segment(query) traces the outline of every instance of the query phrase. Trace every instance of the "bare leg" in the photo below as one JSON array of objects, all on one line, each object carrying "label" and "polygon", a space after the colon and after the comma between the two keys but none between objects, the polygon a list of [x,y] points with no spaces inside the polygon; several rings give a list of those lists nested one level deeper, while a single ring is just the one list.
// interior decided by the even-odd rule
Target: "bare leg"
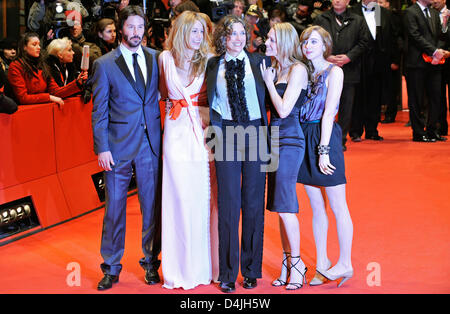
[{"label": "bare leg", "polygon": [[[280,213],[280,218],[282,221],[283,228],[287,239],[289,244],[291,256],[290,263],[286,265],[290,266],[296,264],[296,270],[291,269],[289,283],[295,283],[302,284],[303,280],[302,274],[304,273],[305,266],[303,262],[300,257],[300,234],[299,223],[296,214],[290,213]],[[288,284],[286,288],[291,289],[296,287]]]},{"label": "bare leg", "polygon": [[316,247],[316,268],[323,270],[327,270],[331,264],[328,258],[327,253],[327,240],[328,222],[328,218],[326,213],[325,204],[322,194],[321,189],[317,187],[306,185],[304,185],[306,191],[309,198],[313,213],[313,231]]},{"label": "bare leg", "polygon": [[283,252],[283,259],[280,277],[271,283],[274,286],[281,286],[285,284],[286,283],[289,276],[290,255],[290,251],[291,251],[288,239],[286,232],[281,216],[279,216],[279,224],[281,241]]},{"label": "bare leg", "polygon": [[326,192],[330,202],[331,207],[336,219],[337,230],[340,250],[340,256],[336,265],[330,269],[328,273],[332,275],[338,275],[352,270],[351,256],[353,233],[353,226],[346,200],[345,184],[331,187],[326,187]]}]

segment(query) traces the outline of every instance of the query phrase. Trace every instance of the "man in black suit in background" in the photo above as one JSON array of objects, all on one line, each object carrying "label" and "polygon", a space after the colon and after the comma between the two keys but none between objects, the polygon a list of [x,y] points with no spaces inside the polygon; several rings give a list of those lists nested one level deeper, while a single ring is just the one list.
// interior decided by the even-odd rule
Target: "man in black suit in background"
[{"label": "man in black suit in background", "polygon": [[[439,112],[441,93],[441,68],[437,65],[444,56],[448,52],[442,49],[446,36],[442,29],[439,17],[439,13],[434,9],[428,7],[432,0],[418,0],[417,2],[405,10],[404,17],[405,32],[407,36],[407,51],[405,57],[406,77],[411,126],[413,131],[413,141],[422,142],[427,142],[444,141],[447,139],[438,134],[437,129],[437,124],[439,117]],[[426,92],[428,101],[428,118],[426,124],[420,117],[420,109],[424,103],[424,92]],[[429,62],[424,61],[427,57]]]},{"label": "man in black suit in background", "polygon": [[350,135],[353,141],[359,142],[364,131],[366,139],[380,141],[384,139],[378,133],[377,127],[380,120],[381,110],[383,82],[390,74],[390,69],[399,69],[400,58],[397,39],[398,35],[398,31],[395,27],[391,12],[377,4],[376,0],[364,0],[356,5],[350,10],[363,18],[369,32],[369,47],[363,54],[361,60],[361,87],[357,93],[357,98],[353,108]]},{"label": "man in black suit in background", "polygon": [[[437,132],[442,136],[448,135],[448,128],[447,115],[448,117],[447,101],[450,100],[450,88],[447,94],[447,89],[450,85],[450,59],[440,66],[442,68],[441,89],[441,104],[439,112],[438,127]],[[432,0],[432,5],[439,13],[441,25],[444,29],[448,27],[448,22],[450,11],[447,7],[444,0]],[[448,50],[450,49],[450,32],[447,31],[447,39],[445,45],[445,49]]]},{"label": "man in black suit in background", "polygon": [[321,26],[330,33],[333,43],[332,55],[327,60],[343,68],[344,74],[344,83],[339,107],[338,118],[338,123],[342,130],[343,150],[346,150],[346,138],[350,128],[353,104],[354,104],[357,87],[360,82],[361,66],[361,56],[367,48],[369,39],[368,36],[369,32],[363,18],[351,12],[346,8],[351,0],[332,0],[332,9],[320,15],[314,20],[314,24]]}]

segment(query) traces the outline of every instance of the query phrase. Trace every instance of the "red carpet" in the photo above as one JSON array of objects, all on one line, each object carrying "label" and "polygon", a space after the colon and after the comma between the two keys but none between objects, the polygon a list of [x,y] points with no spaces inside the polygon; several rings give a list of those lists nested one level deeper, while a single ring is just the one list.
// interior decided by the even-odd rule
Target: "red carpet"
[{"label": "red carpet", "polygon": [[[450,293],[450,184],[450,141],[443,143],[415,143],[411,141],[411,129],[403,126],[408,120],[407,112],[398,114],[397,123],[379,126],[380,134],[386,139],[382,142],[366,141],[348,144],[348,150],[345,154],[346,164],[348,202],[354,226],[353,257],[354,277],[337,290],[335,282],[317,287],[306,286],[292,294],[365,293]],[[15,293],[72,293],[76,294],[97,293],[96,286],[102,275],[98,264],[102,262],[99,251],[103,213],[101,209],[74,220],[0,247],[0,294]],[[149,286],[143,282],[144,273],[137,262],[141,258],[140,243],[140,215],[137,196],[131,196],[128,203],[127,230],[126,246],[120,282],[106,293],[166,294],[175,293],[211,294],[220,293],[215,283],[188,291],[163,289],[161,285]],[[257,288],[249,291],[239,286],[243,278],[238,278],[237,293],[264,294],[286,293],[283,288],[274,288],[269,283],[278,276],[281,263],[281,247],[278,231],[278,219],[276,214],[266,212],[264,247],[263,276]],[[302,257],[308,267],[307,280],[313,279],[315,266],[315,251],[311,223],[312,213],[303,187],[299,184],[297,188],[301,207],[299,217],[301,224],[301,245]],[[337,237],[333,214],[329,208],[329,256],[334,265],[338,257]],[[81,277],[75,286],[70,286],[74,269],[69,267],[71,263],[78,263]]]}]

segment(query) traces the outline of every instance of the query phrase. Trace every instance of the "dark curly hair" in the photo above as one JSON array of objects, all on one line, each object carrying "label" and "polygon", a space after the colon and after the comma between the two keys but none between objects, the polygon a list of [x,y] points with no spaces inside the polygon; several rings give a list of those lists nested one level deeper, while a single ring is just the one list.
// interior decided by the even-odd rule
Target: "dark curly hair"
[{"label": "dark curly hair", "polygon": [[239,17],[232,15],[228,15],[223,17],[216,26],[214,31],[213,38],[213,44],[215,48],[217,55],[221,55],[226,52],[226,42],[227,36],[231,35],[233,28],[233,24],[237,23],[241,23],[246,31],[246,49],[250,41],[250,35],[249,28],[247,22],[243,19]]}]

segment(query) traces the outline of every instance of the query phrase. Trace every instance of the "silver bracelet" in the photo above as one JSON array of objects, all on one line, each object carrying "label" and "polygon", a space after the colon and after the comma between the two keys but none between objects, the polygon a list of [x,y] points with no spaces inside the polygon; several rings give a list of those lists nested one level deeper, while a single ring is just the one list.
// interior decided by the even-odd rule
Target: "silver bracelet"
[{"label": "silver bracelet", "polygon": [[328,155],[330,151],[330,146],[328,145],[319,145],[317,146],[318,152],[318,154],[321,155]]}]

